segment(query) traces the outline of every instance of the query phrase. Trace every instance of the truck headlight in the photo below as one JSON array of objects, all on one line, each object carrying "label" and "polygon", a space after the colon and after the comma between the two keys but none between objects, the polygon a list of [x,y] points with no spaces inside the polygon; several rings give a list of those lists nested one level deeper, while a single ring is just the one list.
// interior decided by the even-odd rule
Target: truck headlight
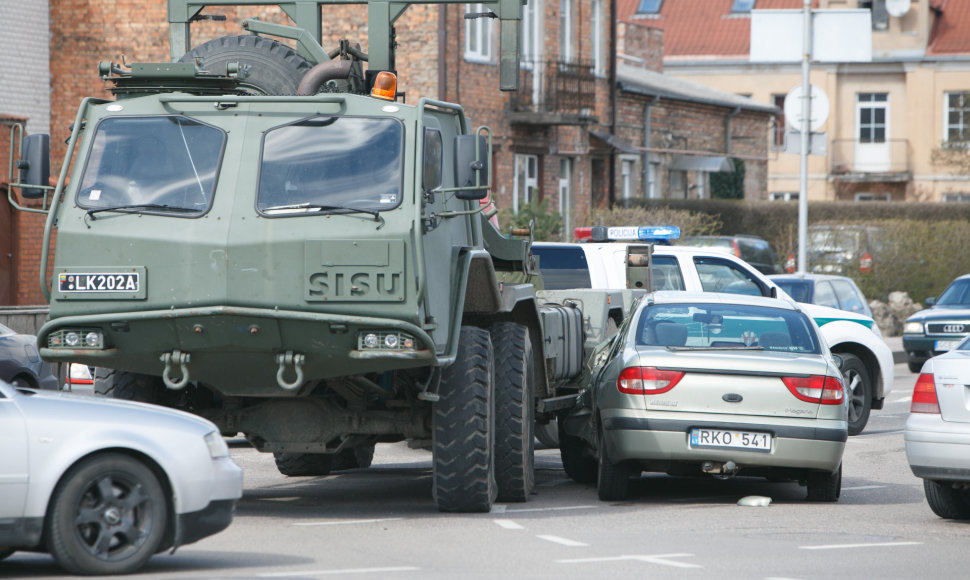
[{"label": "truck headlight", "polygon": [[371,350],[403,351],[414,350],[416,342],[412,336],[406,333],[397,331],[366,331],[358,334],[358,350]]},{"label": "truck headlight", "polygon": [[48,336],[47,343],[49,348],[88,349],[104,349],[104,335],[100,330],[94,329],[64,329],[52,333]]}]

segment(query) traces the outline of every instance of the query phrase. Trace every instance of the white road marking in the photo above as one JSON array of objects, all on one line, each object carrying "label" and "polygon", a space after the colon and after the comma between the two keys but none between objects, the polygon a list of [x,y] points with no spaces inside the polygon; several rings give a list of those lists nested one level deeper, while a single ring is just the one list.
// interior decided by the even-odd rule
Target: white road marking
[{"label": "white road marking", "polygon": [[868,485],[866,486],[844,487],[840,491],[857,491],[862,490],[881,489],[887,486],[881,485]]},{"label": "white road marking", "polygon": [[517,530],[524,529],[524,527],[517,523],[511,520],[503,519],[497,519],[492,521],[504,529]]},{"label": "white road marking", "polygon": [[258,574],[259,577],[270,578],[300,576],[333,575],[354,574],[374,574],[394,572],[406,572],[417,571],[421,568],[406,566],[400,567],[368,568],[329,570],[299,571]]},{"label": "white road marking", "polygon": [[584,509],[591,509],[599,507],[594,505],[580,505],[578,506],[552,507],[550,508],[532,508],[510,509],[503,509],[501,513],[512,513],[537,512],[560,511],[564,511]]},{"label": "white road marking", "polygon": [[352,520],[337,521],[317,522],[300,522],[292,524],[295,526],[317,526],[340,525],[365,524],[392,521],[397,521],[404,518],[385,518],[383,519],[374,519]]},{"label": "white road marking", "polygon": [[912,396],[908,396],[892,401],[892,403],[911,402],[912,400]]},{"label": "white road marking", "polygon": [[672,560],[671,558],[693,557],[693,554],[685,553],[673,553],[671,554],[643,555],[629,555],[614,557],[608,557],[577,559],[558,560],[557,563],[592,563],[613,561],[632,560],[674,567],[685,568],[703,568],[700,565]]},{"label": "white road marking", "polygon": [[569,539],[556,536],[548,535],[538,535],[537,537],[541,539],[566,546],[577,547],[583,547],[588,546],[588,544]]},{"label": "white road marking", "polygon": [[799,549],[814,550],[841,549],[863,548],[878,547],[886,547],[905,546],[922,545],[922,542],[915,542],[909,541],[907,542],[893,542],[871,543],[843,544],[818,545],[812,546],[800,546]]},{"label": "white road marking", "polygon": [[491,508],[489,513],[505,513],[507,510],[507,505],[501,504],[493,504]]}]

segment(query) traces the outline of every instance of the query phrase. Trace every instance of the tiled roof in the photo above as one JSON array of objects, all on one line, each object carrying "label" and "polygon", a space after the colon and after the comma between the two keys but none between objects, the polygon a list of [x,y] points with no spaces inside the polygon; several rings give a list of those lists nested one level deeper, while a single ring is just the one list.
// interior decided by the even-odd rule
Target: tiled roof
[{"label": "tiled roof", "polygon": [[[620,21],[629,21],[664,29],[664,58],[684,56],[747,57],[750,49],[750,18],[748,14],[732,14],[731,10],[734,0],[663,0],[659,15],[641,15],[635,14],[640,0],[618,0],[617,13]],[[756,0],[754,9],[802,9],[803,0]],[[813,0],[813,7],[817,7],[817,0]]]},{"label": "tiled roof", "polygon": [[931,55],[966,54],[970,53],[970,2],[950,0],[939,0],[933,7],[939,13],[934,21],[926,53]]}]

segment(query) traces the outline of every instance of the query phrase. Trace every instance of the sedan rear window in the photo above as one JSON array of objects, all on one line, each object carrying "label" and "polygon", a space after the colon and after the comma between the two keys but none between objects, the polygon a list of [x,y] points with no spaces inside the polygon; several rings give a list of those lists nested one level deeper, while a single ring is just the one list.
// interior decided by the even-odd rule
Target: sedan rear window
[{"label": "sedan rear window", "polygon": [[637,330],[637,344],[641,346],[660,346],[676,348],[711,349],[767,350],[811,354],[820,354],[820,345],[810,322],[804,314],[796,311],[765,306],[697,303],[687,304],[679,303],[646,306],[641,312]]}]

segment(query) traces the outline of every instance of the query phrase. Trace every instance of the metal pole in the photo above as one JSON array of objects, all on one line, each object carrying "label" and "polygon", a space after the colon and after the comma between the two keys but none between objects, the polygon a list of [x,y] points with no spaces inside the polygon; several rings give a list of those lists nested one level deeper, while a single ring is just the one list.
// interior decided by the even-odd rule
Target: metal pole
[{"label": "metal pole", "polygon": [[807,272],[806,247],[807,242],[808,184],[808,158],[810,143],[811,90],[810,79],[810,72],[812,23],[811,0],[803,0],[803,47],[802,70],[802,121],[800,131],[801,142],[798,211],[798,242],[797,271],[802,272]]},{"label": "metal pole", "polygon": [[802,121],[800,131],[801,146],[800,151],[800,165],[798,211],[798,243],[797,270],[802,273],[807,271],[806,249],[807,239],[808,158],[810,143],[811,88],[810,81],[811,40],[812,26],[811,0],[803,0],[803,47],[802,70]]}]

